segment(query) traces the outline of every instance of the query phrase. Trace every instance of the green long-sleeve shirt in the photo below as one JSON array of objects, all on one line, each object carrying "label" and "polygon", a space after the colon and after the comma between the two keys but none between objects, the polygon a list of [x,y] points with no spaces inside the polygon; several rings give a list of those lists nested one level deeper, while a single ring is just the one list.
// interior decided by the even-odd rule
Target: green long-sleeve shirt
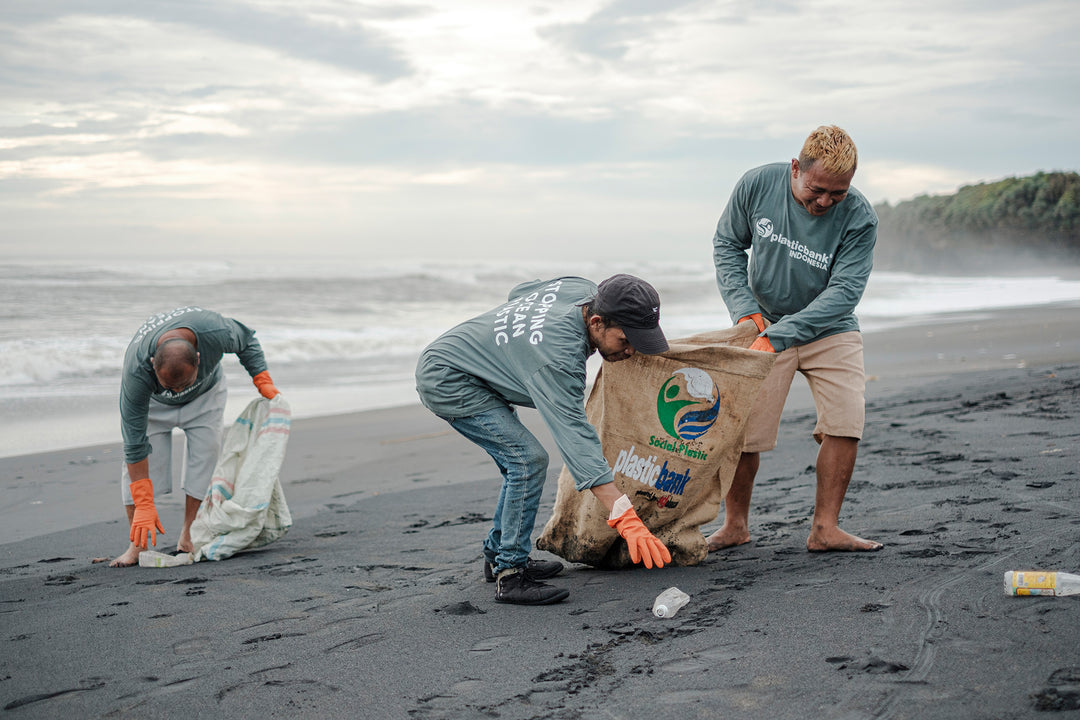
[{"label": "green long-sleeve shirt", "polygon": [[[234,353],[252,377],[268,369],[262,349],[252,330],[235,320],[226,318],[215,312],[195,307],[182,307],[166,313],[159,313],[148,318],[135,334],[125,353],[120,392],[121,425],[126,463],[134,463],[144,459],[151,453],[151,447],[146,433],[150,398],[169,405],[184,405],[209,390],[221,376],[220,362],[224,353]],[[187,328],[195,334],[200,358],[196,382],[178,394],[166,389],[158,382],[152,366],[152,359],[159,337],[165,332],[177,328]]]},{"label": "green long-sleeve shirt", "polygon": [[580,306],[595,296],[598,287],[588,279],[566,276],[552,280],[527,282],[512,289],[506,304],[456,326],[432,342],[422,353],[416,370],[417,390],[424,405],[443,418],[467,417],[508,404],[536,408],[552,434],[559,451],[579,490],[611,482],[613,477],[595,428],[587,421],[584,405],[587,359],[592,352]]},{"label": "green long-sleeve shirt", "polygon": [[733,321],[760,311],[772,323],[766,333],[777,352],[839,333],[860,329],[853,311],[862,296],[870,272],[878,220],[872,206],[859,191],[851,187],[846,198],[822,216],[813,216],[793,198],[790,185],[790,164],[777,162],[750,170],[739,180],[721,217],[714,236],[714,259],[719,290]]}]

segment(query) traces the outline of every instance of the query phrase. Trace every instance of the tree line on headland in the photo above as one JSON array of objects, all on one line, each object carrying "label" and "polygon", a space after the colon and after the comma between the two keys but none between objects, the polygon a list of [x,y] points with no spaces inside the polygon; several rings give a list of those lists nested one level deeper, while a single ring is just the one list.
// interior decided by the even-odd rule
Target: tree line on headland
[{"label": "tree line on headland", "polygon": [[947,273],[1020,271],[1063,265],[1080,266],[1080,174],[1073,172],[1039,172],[1033,175],[962,187],[955,194],[944,196],[920,196],[893,206],[885,202],[874,207],[879,217],[878,240],[875,250],[875,266],[881,269],[900,271]]}]

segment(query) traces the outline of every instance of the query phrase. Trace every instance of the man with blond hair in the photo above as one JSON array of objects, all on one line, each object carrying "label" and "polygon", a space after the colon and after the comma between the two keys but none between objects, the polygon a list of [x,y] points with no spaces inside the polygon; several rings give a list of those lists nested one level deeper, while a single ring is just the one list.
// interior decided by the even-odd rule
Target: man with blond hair
[{"label": "man with blond hair", "polygon": [[857,149],[848,134],[836,126],[820,126],[808,136],[797,159],[755,168],[741,177],[720,219],[714,237],[714,260],[721,296],[734,322],[755,322],[760,334],[750,349],[778,353],[776,364],[761,388],[748,421],[743,451],[724,505],[724,525],[707,539],[711,551],[749,542],[749,506],[761,454],[776,447],[781,414],[796,370],[806,377],[816,404],[817,423],[812,434],[820,446],[817,458],[817,487],[812,527],[806,545],[810,552],[879,550],[882,544],[853,535],[839,528],[839,513],[852,475],[864,423],[864,376],[862,340],[854,310],[864,291],[871,268],[878,219],[869,201],[850,184],[857,167]]}]

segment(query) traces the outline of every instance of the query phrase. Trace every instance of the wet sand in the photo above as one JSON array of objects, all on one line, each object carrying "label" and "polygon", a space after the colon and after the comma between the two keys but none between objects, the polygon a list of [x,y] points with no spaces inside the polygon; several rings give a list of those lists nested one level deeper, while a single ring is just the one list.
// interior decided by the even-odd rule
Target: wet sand
[{"label": "wet sand", "polygon": [[[118,554],[126,536],[119,506],[117,445],[0,459],[0,712],[11,718],[99,717],[632,718],[970,718],[1073,717],[1080,711],[1080,597],[1010,598],[1001,591],[1004,570],[1040,568],[1080,571],[1080,307],[945,318],[934,325],[867,334],[868,424],[842,518],[844,528],[887,545],[872,554],[808,554],[804,548],[813,504],[813,412],[805,389],[797,388],[789,403],[778,449],[764,456],[754,497],[750,544],[711,555],[701,566],[605,572],[574,564],[556,581],[572,591],[568,601],[542,609],[498,605],[482,576],[480,546],[498,490],[497,470],[488,458],[419,406],[296,422],[281,480],[297,523],[284,540],[225,561],[167,569],[110,569],[91,558]],[[648,610],[655,595],[672,584],[691,594],[690,603],[673,618],[655,619]],[[158,505],[173,543],[181,511],[179,492]],[[550,514],[558,466],[554,462],[536,532]],[[526,418],[553,449],[532,412]]]}]

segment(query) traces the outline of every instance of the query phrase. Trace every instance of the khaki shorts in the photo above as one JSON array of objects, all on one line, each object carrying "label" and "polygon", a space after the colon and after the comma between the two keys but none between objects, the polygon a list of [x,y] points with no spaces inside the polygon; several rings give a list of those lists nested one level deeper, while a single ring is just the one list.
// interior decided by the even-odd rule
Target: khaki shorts
[{"label": "khaki shorts", "polygon": [[743,452],[764,452],[776,448],[780,419],[796,370],[804,375],[813,395],[817,412],[817,423],[812,434],[819,444],[825,435],[861,439],[865,416],[864,394],[865,380],[861,332],[853,331],[834,335],[800,346],[791,347],[779,353],[773,368],[761,386],[747,422]]}]

